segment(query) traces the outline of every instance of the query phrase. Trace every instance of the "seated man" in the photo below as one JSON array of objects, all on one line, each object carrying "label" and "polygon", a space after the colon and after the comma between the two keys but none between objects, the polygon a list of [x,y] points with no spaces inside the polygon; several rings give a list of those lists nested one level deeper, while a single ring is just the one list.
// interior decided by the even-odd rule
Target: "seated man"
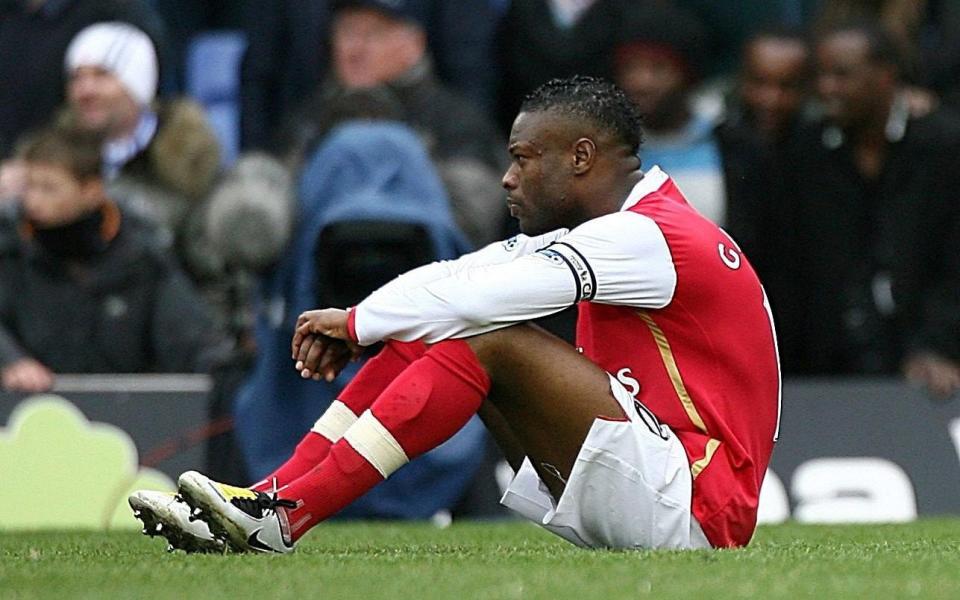
[{"label": "seated man", "polygon": [[153,229],[123,213],[104,190],[99,138],[75,131],[48,129],[25,141],[20,153],[26,173],[26,190],[13,235],[0,235],[0,373],[3,389],[30,392],[50,389],[55,372],[77,373],[200,372],[213,357],[211,321],[195,291],[169,255],[155,244],[158,236]]},{"label": "seated man", "polygon": [[[703,548],[747,545],[755,529],[759,491],[779,427],[779,378],[775,336],[767,300],[749,262],[725,233],[690,207],[668,175],[656,167],[642,173],[639,160],[640,116],[621,90],[602,80],[581,76],[547,83],[526,99],[513,126],[508,148],[513,161],[503,178],[509,208],[524,234],[453,261],[434,263],[411,271],[372,293],[352,310],[326,309],[302,313],[293,336],[292,353],[301,377],[332,380],[361,347],[384,341],[384,351],[367,363],[284,465],[254,490],[223,485],[192,471],[180,476],[179,491],[185,502],[168,501],[160,526],[182,532],[190,511],[235,550],[287,553],[310,528],[333,515],[416,456],[444,442],[477,412],[491,431],[516,471],[502,503],[577,545],[592,548]],[[527,322],[579,303],[578,349],[573,348]]]}]

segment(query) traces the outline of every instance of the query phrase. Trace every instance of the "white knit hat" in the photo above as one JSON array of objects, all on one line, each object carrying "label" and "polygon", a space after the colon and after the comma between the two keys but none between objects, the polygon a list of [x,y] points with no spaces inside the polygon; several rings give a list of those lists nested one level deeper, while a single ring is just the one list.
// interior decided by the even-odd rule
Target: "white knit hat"
[{"label": "white knit hat", "polygon": [[65,60],[65,67],[68,75],[78,68],[84,66],[97,66],[115,74],[134,100],[143,106],[151,103],[156,95],[158,80],[158,60],[154,46],[150,39],[143,31],[127,23],[115,22],[103,22],[86,27],[75,36],[68,47]]}]

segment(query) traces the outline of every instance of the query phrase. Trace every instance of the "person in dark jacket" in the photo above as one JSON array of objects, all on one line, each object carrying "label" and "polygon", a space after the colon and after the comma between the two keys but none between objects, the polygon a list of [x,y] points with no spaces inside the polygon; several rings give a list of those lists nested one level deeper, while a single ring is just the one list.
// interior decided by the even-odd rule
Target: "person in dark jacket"
[{"label": "person in dark jacket", "polygon": [[789,257],[790,287],[771,295],[793,298],[800,308],[791,320],[780,320],[784,365],[786,372],[812,374],[903,374],[941,396],[949,395],[960,386],[960,266],[956,249],[960,246],[960,168],[960,123],[951,115],[936,111],[920,116],[914,115],[902,93],[898,48],[890,34],[872,22],[839,25],[821,35],[815,47],[817,88],[826,118],[799,133],[779,178],[784,186],[778,202],[789,215],[792,230],[775,233],[786,246],[779,255]]},{"label": "person in dark jacket", "polygon": [[52,386],[54,373],[153,372],[192,372],[204,370],[216,358],[217,346],[205,306],[172,258],[154,244],[158,236],[149,227],[125,216],[104,191],[99,138],[80,132],[51,127],[25,142],[20,155],[26,167],[26,188],[16,237],[2,236],[7,243],[0,253],[0,371],[3,389],[40,392]]}]

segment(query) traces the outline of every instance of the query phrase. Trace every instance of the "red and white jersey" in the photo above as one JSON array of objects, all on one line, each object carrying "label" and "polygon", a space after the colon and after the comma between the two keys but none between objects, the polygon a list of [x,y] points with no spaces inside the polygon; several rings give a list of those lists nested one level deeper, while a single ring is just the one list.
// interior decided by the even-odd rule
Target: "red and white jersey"
[{"label": "red and white jersey", "polygon": [[470,336],[547,315],[579,302],[577,341],[585,355],[613,375],[678,436],[687,453],[694,481],[692,511],[713,546],[746,545],[755,529],[759,491],[778,430],[780,406],[780,374],[773,323],[766,296],[750,264],[727,234],[692,208],[666,174],[654,166],[634,188],[619,212],[593,219],[569,231],[559,230],[538,237],[519,236],[452,261],[437,262],[407,273],[370,295],[351,312],[350,329],[364,346],[385,339],[436,341]]}]

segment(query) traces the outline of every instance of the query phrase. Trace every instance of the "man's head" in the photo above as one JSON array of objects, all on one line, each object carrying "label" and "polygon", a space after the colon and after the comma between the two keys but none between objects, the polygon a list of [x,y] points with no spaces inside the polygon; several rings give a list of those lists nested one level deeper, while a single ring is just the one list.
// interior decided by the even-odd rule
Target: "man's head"
[{"label": "man's head", "polygon": [[110,22],[92,25],[81,31],[72,41],[67,51],[65,62],[68,82],[67,87],[68,102],[81,127],[113,137],[128,135],[138,121],[142,110],[154,100],[158,79],[158,62],[153,44],[145,33],[126,23]]},{"label": "man's head", "polygon": [[614,79],[638,107],[648,130],[666,130],[683,124],[687,115],[687,96],[696,80],[705,42],[705,32],[696,19],[684,12],[663,6],[658,7],[645,5],[625,21],[621,38],[614,51]]},{"label": "man's head", "polygon": [[549,81],[526,97],[512,128],[508,148],[512,161],[502,180],[511,214],[518,219],[521,231],[534,236],[560,227],[573,227],[614,207],[603,205],[617,199],[630,173],[638,172],[640,164],[637,156],[642,139],[640,114],[621,89],[602,79],[577,75],[569,79]]},{"label": "man's head", "polygon": [[25,164],[26,180],[23,207],[27,219],[37,228],[44,229],[63,226],[75,222],[99,208],[105,201],[104,188],[101,173],[101,140],[98,136],[78,130],[59,128],[48,128],[29,138],[20,146],[18,156]]},{"label": "man's head", "polygon": [[333,4],[334,14],[331,39],[333,70],[338,83],[348,88],[369,88],[396,80],[422,60],[426,52],[426,36],[418,14],[414,9],[411,0],[338,0]]},{"label": "man's head", "polygon": [[779,31],[772,30],[759,33],[751,38],[744,47],[740,80],[740,96],[747,113],[756,128],[766,137],[771,139],[780,137],[799,114],[805,98],[810,72],[810,48],[802,33],[787,30]]},{"label": "man's head", "polygon": [[855,127],[885,121],[895,92],[899,82],[900,68],[900,59],[898,47],[893,37],[878,24],[870,22],[836,26],[819,36],[815,50],[817,69],[816,87],[827,117],[841,127]]}]

